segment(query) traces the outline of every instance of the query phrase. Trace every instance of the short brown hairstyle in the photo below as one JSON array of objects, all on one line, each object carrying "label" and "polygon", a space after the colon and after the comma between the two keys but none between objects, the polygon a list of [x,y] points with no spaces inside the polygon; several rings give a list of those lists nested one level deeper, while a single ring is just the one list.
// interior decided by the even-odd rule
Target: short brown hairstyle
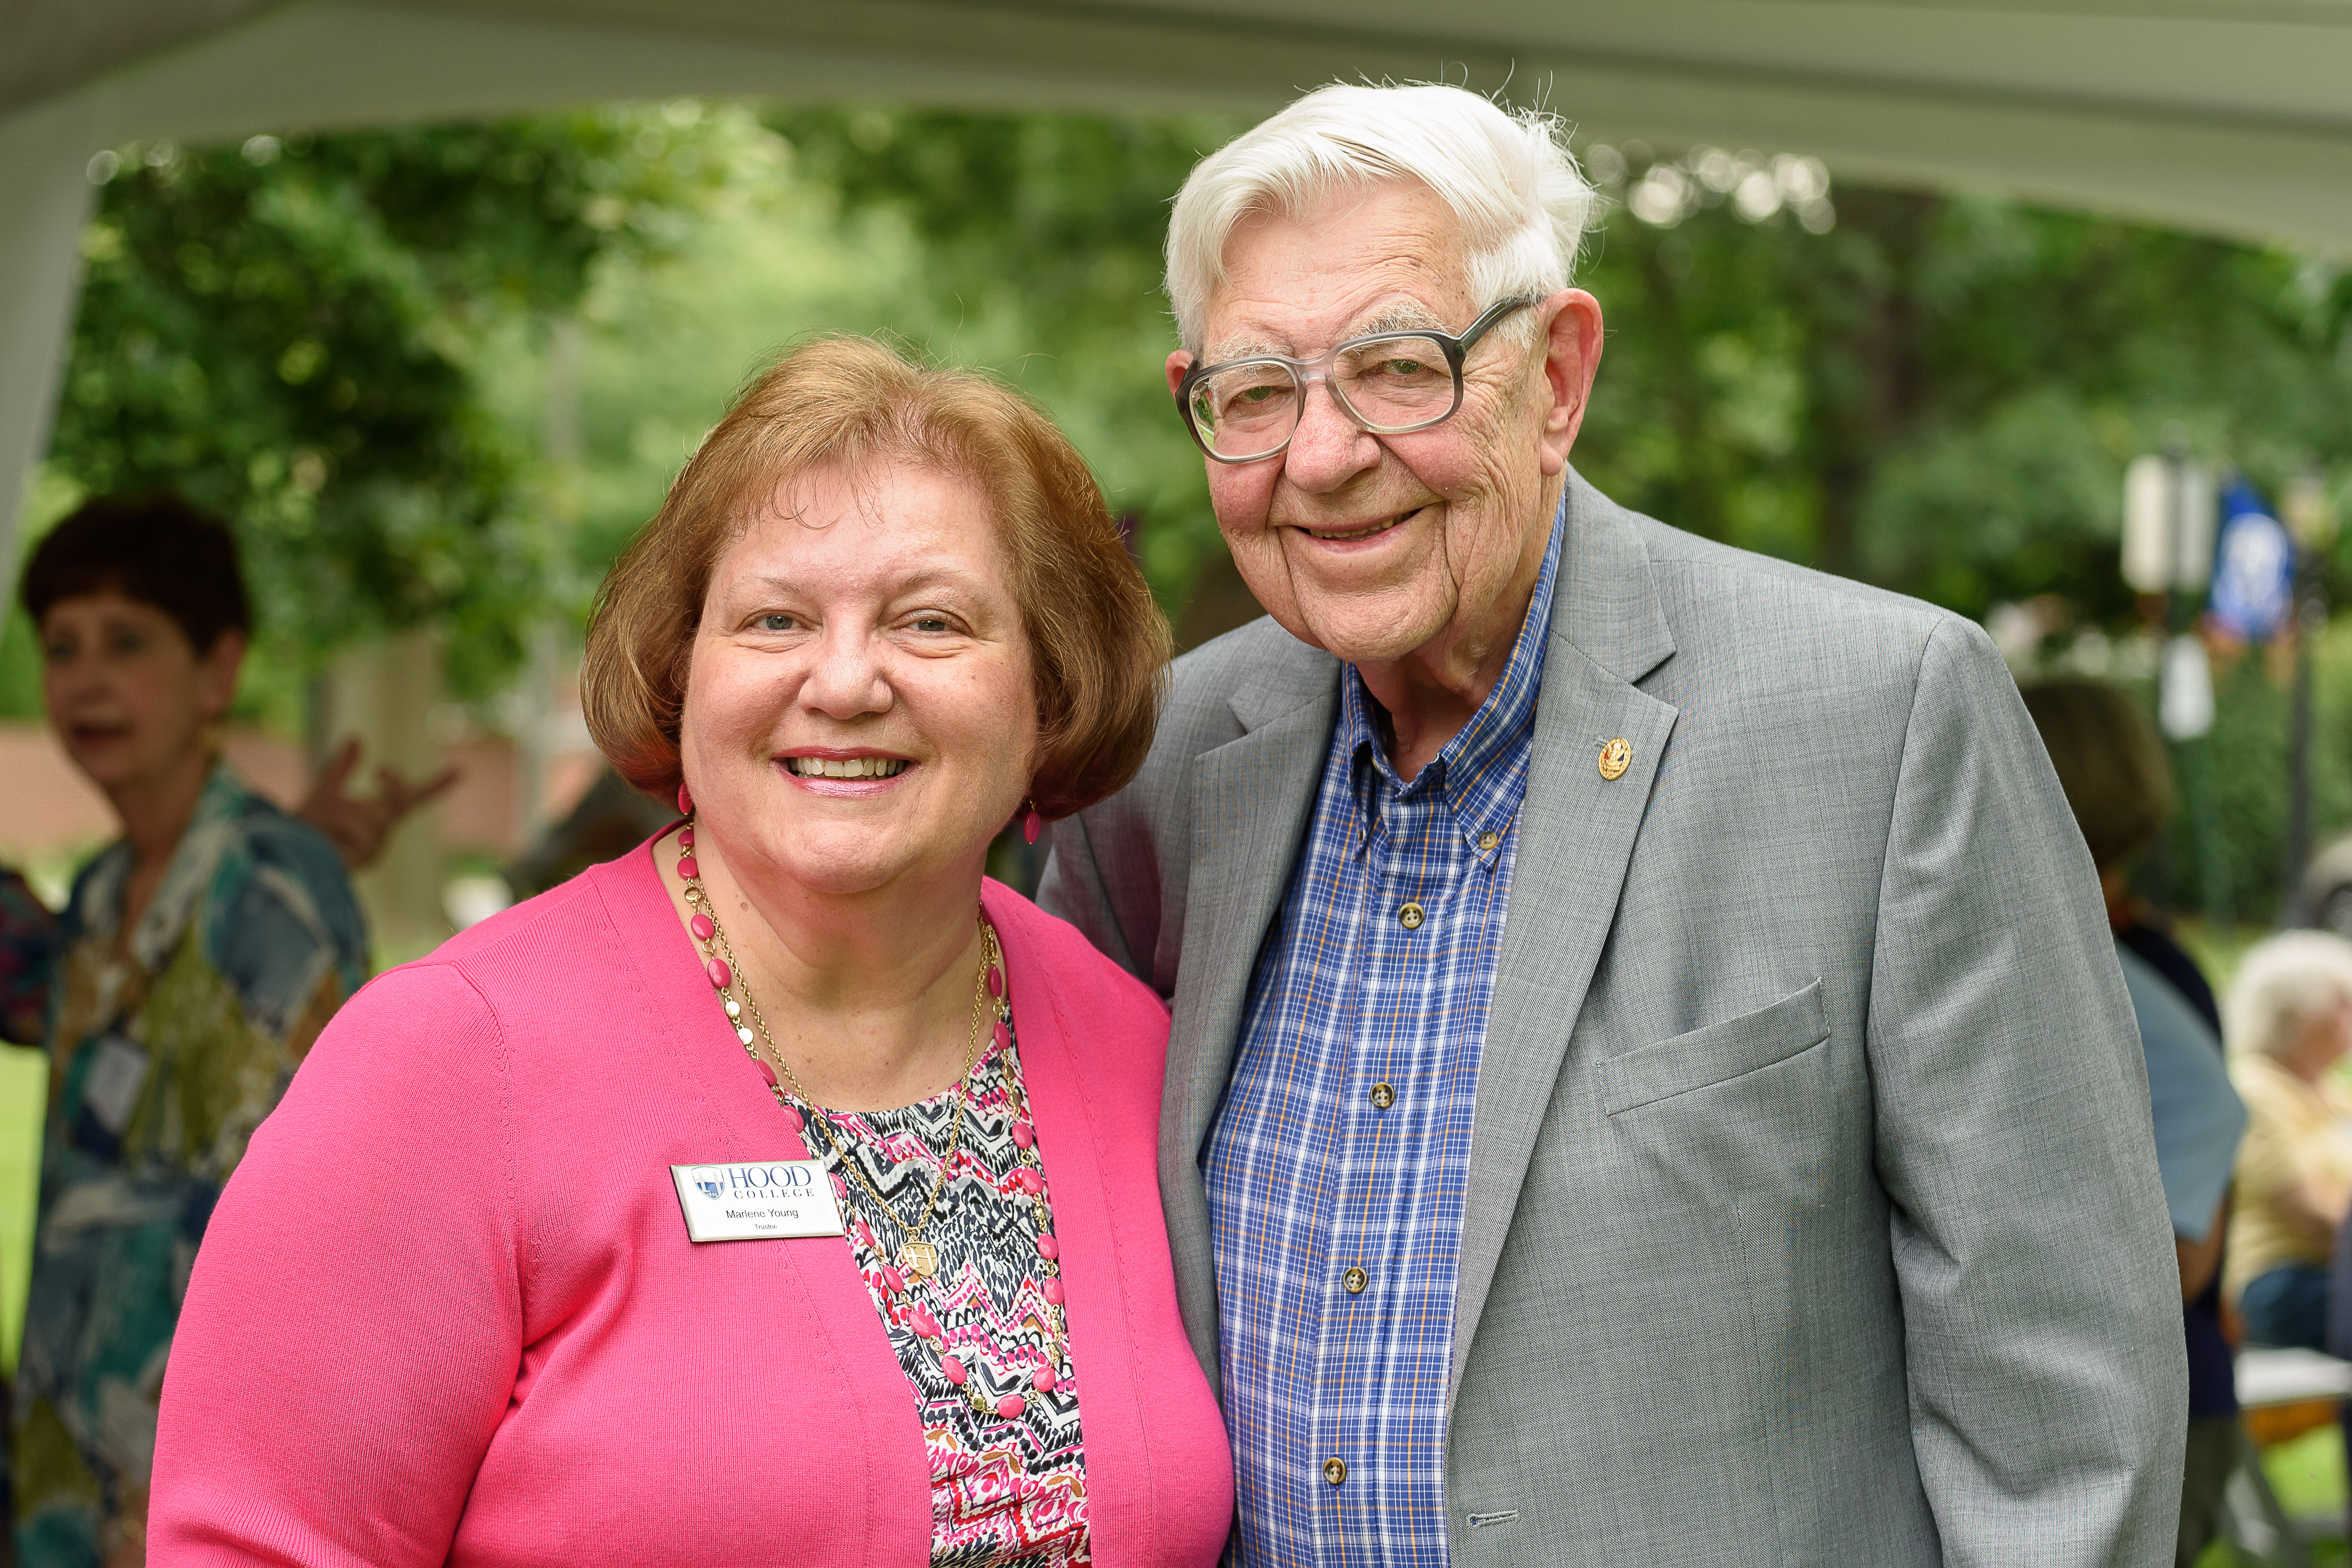
[{"label": "short brown hairstyle", "polygon": [[2152,840],[2171,810],[2173,796],[2168,760],[2152,725],[2129,695],[2116,687],[2088,680],[2061,678],[2029,686],[2023,693],[2025,705],[2042,736],[2066,799],[2096,865],[2103,871],[2128,858]]},{"label": "short brown hairstyle", "polygon": [[234,534],[225,522],[170,491],[92,497],[58,522],[39,542],[26,565],[20,586],[21,601],[37,628],[52,606],[64,600],[110,591],[161,611],[175,622],[199,658],[210,653],[222,636],[233,631],[250,635],[254,621]]},{"label": "short brown hairstyle", "polygon": [[1112,794],[1137,773],[1152,742],[1171,648],[1168,630],[1086,464],[1051,421],[1011,390],[981,372],[919,367],[876,340],[844,335],[818,338],[785,352],[739,395],[673,483],[662,507],[616,562],[600,591],[588,634],[582,680],[586,723],[601,749],[631,785],[662,798],[680,784],[680,722],[693,643],[712,570],[777,485],[824,464],[854,473],[877,461],[898,460],[971,480],[989,497],[1033,660],[1040,736],[1031,794],[1045,817],[1064,818]]}]

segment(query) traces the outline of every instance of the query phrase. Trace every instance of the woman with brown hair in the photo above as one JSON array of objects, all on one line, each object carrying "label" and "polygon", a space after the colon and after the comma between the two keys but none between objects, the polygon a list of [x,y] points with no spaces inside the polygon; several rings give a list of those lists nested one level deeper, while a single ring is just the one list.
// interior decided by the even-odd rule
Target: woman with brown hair
[{"label": "woman with brown hair", "polygon": [[1067,814],[1111,793],[1139,768],[1151,737],[1167,633],[1082,462],[1044,417],[983,377],[917,369],[868,341],[831,339],[799,349],[754,382],[711,434],[605,586],[590,634],[584,693],[599,745],[638,788],[677,796],[682,820],[644,847],[477,927],[361,993],[331,1025],[226,1193],[198,1260],[164,1388],[152,1536],[169,1562],[443,1563],[1209,1563],[1232,1515],[1224,1430],[1177,1312],[1153,1153],[1167,1020],[1156,997],[982,870],[1000,828]]}]

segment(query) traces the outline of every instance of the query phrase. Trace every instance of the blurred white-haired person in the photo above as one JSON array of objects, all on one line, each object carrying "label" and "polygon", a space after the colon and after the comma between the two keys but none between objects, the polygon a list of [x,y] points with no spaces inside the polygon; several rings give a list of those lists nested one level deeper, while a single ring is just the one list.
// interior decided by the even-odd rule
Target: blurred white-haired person
[{"label": "blurred white-haired person", "polygon": [[2233,1080],[2252,1118],[2238,1157],[2225,1290],[2237,1300],[2249,1340],[2270,1345],[2323,1347],[2327,1313],[2331,1241],[2352,1207],[2352,1093],[2334,1069],[2352,1048],[2352,944],[2328,933],[2297,930],[2269,938],[2247,952],[2224,999],[2224,1024]]},{"label": "blurred white-haired person", "polygon": [[2091,860],[2005,666],[1979,628],[1936,608],[1730,549],[1622,508],[1570,466],[1604,345],[1601,303],[1573,276],[1594,203],[1556,118],[1429,86],[1333,86],[1307,96],[1201,162],[1172,206],[1167,279],[1181,340],[1164,368],[1237,570],[1268,614],[1180,660],[1150,758],[1128,788],[1058,823],[1041,898],[1173,1004],[1159,1172],[1186,1327],[1220,1390],[1237,1473],[1239,1562],[1317,1568],[1523,1563],[2147,1565],[2173,1556],[2189,1401],[2176,1264],[2140,1044]]}]

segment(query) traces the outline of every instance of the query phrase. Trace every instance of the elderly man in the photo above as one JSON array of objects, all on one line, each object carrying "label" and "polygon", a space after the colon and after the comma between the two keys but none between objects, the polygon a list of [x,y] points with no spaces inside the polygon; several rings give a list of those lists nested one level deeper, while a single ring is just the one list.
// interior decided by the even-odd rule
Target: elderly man
[{"label": "elderly man", "polygon": [[1306,98],[1202,162],[1175,204],[1168,277],[1183,346],[1167,363],[1235,562],[1269,615],[1182,660],[1155,753],[1129,789],[1056,829],[1044,897],[1174,1003],[1160,1163],[1180,1291],[1197,1353],[1220,1382],[1240,1479],[1238,1542],[1247,1563],[2151,1564],[2170,1561],[2186,1406],[2176,1278],[2140,1056],[2089,860],[2006,670],[1977,628],[1930,607],[1711,544],[1614,507],[1569,466],[1603,342],[1601,307],[1568,280],[1591,198],[1549,123],[1453,89],[1332,87]]}]

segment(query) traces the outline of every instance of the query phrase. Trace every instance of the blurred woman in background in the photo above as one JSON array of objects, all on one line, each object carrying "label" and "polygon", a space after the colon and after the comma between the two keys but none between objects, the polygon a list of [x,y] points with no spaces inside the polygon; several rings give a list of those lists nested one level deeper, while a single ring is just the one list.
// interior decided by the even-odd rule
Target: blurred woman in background
[{"label": "blurred woman in background", "polygon": [[2271,937],[2248,951],[2229,990],[2223,1009],[2233,1079],[2252,1116],[2238,1161],[2228,1286],[2239,1303],[2249,1341],[2268,1345],[2324,1348],[2328,1306],[2328,1270],[2332,1240],[2352,1208],[2352,1093],[2333,1069],[2352,1048],[2352,944],[2326,932],[2295,931]]},{"label": "blurred woman in background", "polygon": [[33,551],[20,590],[41,642],[47,715],[70,760],[105,796],[124,834],[78,875],[44,973],[18,977],[43,986],[50,1091],[33,1273],[14,1400],[13,1445],[16,1562],[25,1568],[140,1562],[160,1387],[191,1262],[221,1188],[313,1039],[367,973],[365,928],[334,843],[256,793],[217,755],[217,729],[232,701],[252,622],[235,544],[226,526],[171,496],[92,500],[60,522]]}]

